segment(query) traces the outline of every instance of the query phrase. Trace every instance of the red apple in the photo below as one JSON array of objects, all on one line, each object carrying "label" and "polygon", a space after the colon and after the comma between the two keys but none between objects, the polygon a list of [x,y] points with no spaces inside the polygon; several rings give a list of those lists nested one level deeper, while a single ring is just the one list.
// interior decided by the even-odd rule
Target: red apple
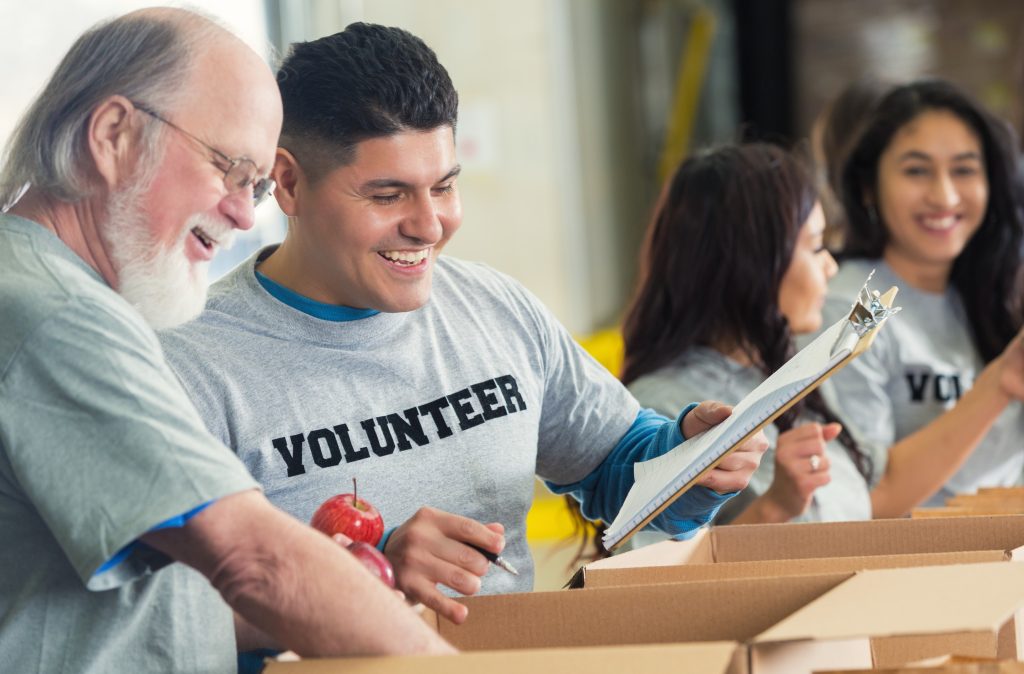
[{"label": "red apple", "polygon": [[361,562],[370,572],[390,587],[395,588],[395,581],[393,569],[387,558],[372,545],[362,541],[354,541],[346,549]]},{"label": "red apple", "polygon": [[329,536],[341,533],[353,541],[363,541],[375,547],[380,540],[384,530],[383,518],[379,511],[371,504],[358,496],[356,481],[353,477],[353,493],[348,493],[336,495],[324,501],[314,514],[309,524]]},{"label": "red apple", "polygon": [[354,541],[361,541],[374,546],[380,541],[384,530],[382,515],[374,506],[352,494],[347,493],[334,496],[326,500],[312,516],[311,526],[330,536],[340,532]]}]

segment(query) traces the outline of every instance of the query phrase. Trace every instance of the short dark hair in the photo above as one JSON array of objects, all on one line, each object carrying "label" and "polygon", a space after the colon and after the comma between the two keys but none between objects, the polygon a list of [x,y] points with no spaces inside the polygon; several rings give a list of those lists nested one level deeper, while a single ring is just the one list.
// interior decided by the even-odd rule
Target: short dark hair
[{"label": "short dark hair", "polygon": [[938,79],[926,79],[896,87],[880,101],[865,126],[842,171],[843,205],[848,219],[842,258],[881,258],[889,239],[888,229],[877,210],[879,160],[897,131],[926,111],[945,110],[955,115],[975,133],[981,142],[989,194],[985,215],[979,228],[954,262],[949,282],[962,297],[975,346],[986,363],[998,356],[1024,323],[1024,289],[1022,285],[1022,248],[1024,244],[1024,218],[1020,209],[1024,201],[1024,186],[1017,166],[1016,137],[1010,125],[989,112],[968,94],[950,82]]},{"label": "short dark hair", "polygon": [[[799,234],[817,202],[817,192],[807,163],[784,149],[764,143],[720,147],[685,159],[671,180],[657,205],[642,251],[640,284],[624,321],[625,360],[622,379],[627,384],[667,366],[695,347],[719,348],[723,342],[743,348],[767,376],[775,372],[795,351],[790,328],[779,307],[780,286],[791,263]],[[810,410],[826,422],[838,420],[815,391],[774,423],[781,433],[792,427],[802,408]],[[840,438],[866,480],[871,473],[871,462],[844,429]]]},{"label": "short dark hair", "polygon": [[313,41],[293,44],[276,75],[283,103],[284,117],[280,146],[292,152],[312,181],[333,169],[354,161],[356,144],[367,139],[388,136],[407,130],[427,131],[446,126],[456,129],[458,96],[445,68],[438,61],[436,55],[421,39],[402,29],[364,23],[352,23],[344,31]]}]

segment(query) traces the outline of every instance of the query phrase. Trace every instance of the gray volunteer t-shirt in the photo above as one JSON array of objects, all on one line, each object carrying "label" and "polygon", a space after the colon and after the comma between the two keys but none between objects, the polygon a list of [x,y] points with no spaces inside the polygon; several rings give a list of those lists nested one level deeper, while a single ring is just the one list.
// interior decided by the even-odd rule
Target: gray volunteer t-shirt
[{"label": "gray volunteer t-shirt", "polygon": [[139,314],[52,233],[35,223],[11,216],[0,216],[0,453],[0,591],[0,669],[12,672],[233,672],[236,666],[232,613],[203,576],[179,563],[166,566],[168,560],[141,544],[115,568],[96,574],[105,562],[157,524],[223,496],[257,487],[240,462],[205,430],[192,405],[164,361],[155,335]]},{"label": "gray volunteer t-shirt", "polygon": [[441,257],[435,267],[431,299],[422,308],[406,313],[384,313],[344,323],[321,320],[285,305],[266,292],[255,277],[256,258],[270,253],[265,249],[214,285],[206,310],[197,321],[160,335],[168,357],[213,433],[236,451],[275,504],[305,522],[330,495],[352,491],[352,477],[357,478],[359,494],[382,510],[386,528],[401,525],[425,505],[486,522],[502,522],[506,530],[506,558],[522,572],[518,578],[492,566],[483,580],[483,593],[532,590],[533,564],[525,539],[525,516],[532,502],[534,475],[561,485],[576,483],[594,470],[630,427],[640,408],[622,385],[584,352],[540,303],[513,280],[485,266]]},{"label": "gray volunteer t-shirt", "polygon": [[[704,399],[717,400],[734,405],[765,380],[764,374],[758,368],[741,365],[710,348],[699,347],[692,349],[671,365],[634,381],[629,388],[643,406],[660,411],[670,409],[681,400]],[[868,487],[845,447],[836,440],[826,444],[826,450],[831,466],[831,481],[815,491],[812,502],[806,511],[792,521],[834,521],[870,519],[872,515]],[[747,489],[723,507],[718,522],[725,523],[735,517],[771,485],[774,475],[775,449],[779,433],[775,425],[771,424],[764,429],[770,445]],[[810,419],[804,418],[797,423],[806,423]]]},{"label": "gray volunteer t-shirt", "polygon": [[[893,285],[900,287],[896,303],[903,310],[886,323],[869,349],[826,382],[822,391],[859,441],[873,452],[876,481],[884,471],[890,446],[923,427],[954,406],[962,394],[968,390],[985,365],[972,343],[961,300],[952,288],[941,294],[918,291],[898,277],[883,260],[852,260],[844,263],[831,282],[825,314],[829,324],[848,313],[854,298],[872,269],[876,270],[870,287],[883,292]],[[963,466],[927,504],[940,506],[952,494],[974,492],[978,487],[1019,485],[1024,467],[1024,408],[1016,400],[1005,410]]]}]

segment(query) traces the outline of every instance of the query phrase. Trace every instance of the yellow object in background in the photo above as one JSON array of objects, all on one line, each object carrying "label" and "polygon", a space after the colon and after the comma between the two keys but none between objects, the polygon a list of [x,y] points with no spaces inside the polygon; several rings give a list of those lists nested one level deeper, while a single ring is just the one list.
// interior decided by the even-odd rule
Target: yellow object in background
[{"label": "yellow object in background", "polygon": [[[538,483],[532,507],[527,516],[526,529],[528,541],[532,543],[555,543],[567,540],[575,534],[574,522],[566,506],[563,496],[552,494]],[[623,362],[624,346],[620,330],[616,327],[602,330],[589,335],[577,338],[578,343],[603,366],[616,376],[620,374]]]},{"label": "yellow object in background", "polygon": [[577,338],[578,343],[602,365],[618,378],[621,373],[624,355],[624,344],[619,327],[599,331],[587,336]]}]

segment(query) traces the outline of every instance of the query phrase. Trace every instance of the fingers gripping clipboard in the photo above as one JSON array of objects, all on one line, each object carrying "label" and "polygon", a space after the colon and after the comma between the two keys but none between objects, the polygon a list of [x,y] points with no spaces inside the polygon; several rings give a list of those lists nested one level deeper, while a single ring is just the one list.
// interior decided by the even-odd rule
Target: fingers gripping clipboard
[{"label": "fingers gripping clipboard", "polygon": [[893,287],[883,294],[868,290],[869,276],[848,313],[801,350],[736,405],[731,416],[708,431],[690,438],[663,455],[634,465],[635,482],[615,519],[606,530],[602,543],[610,550],[616,549],[668,507],[732,452],[814,390],[830,376],[869,348],[885,321],[900,310],[893,305],[898,288]]}]

